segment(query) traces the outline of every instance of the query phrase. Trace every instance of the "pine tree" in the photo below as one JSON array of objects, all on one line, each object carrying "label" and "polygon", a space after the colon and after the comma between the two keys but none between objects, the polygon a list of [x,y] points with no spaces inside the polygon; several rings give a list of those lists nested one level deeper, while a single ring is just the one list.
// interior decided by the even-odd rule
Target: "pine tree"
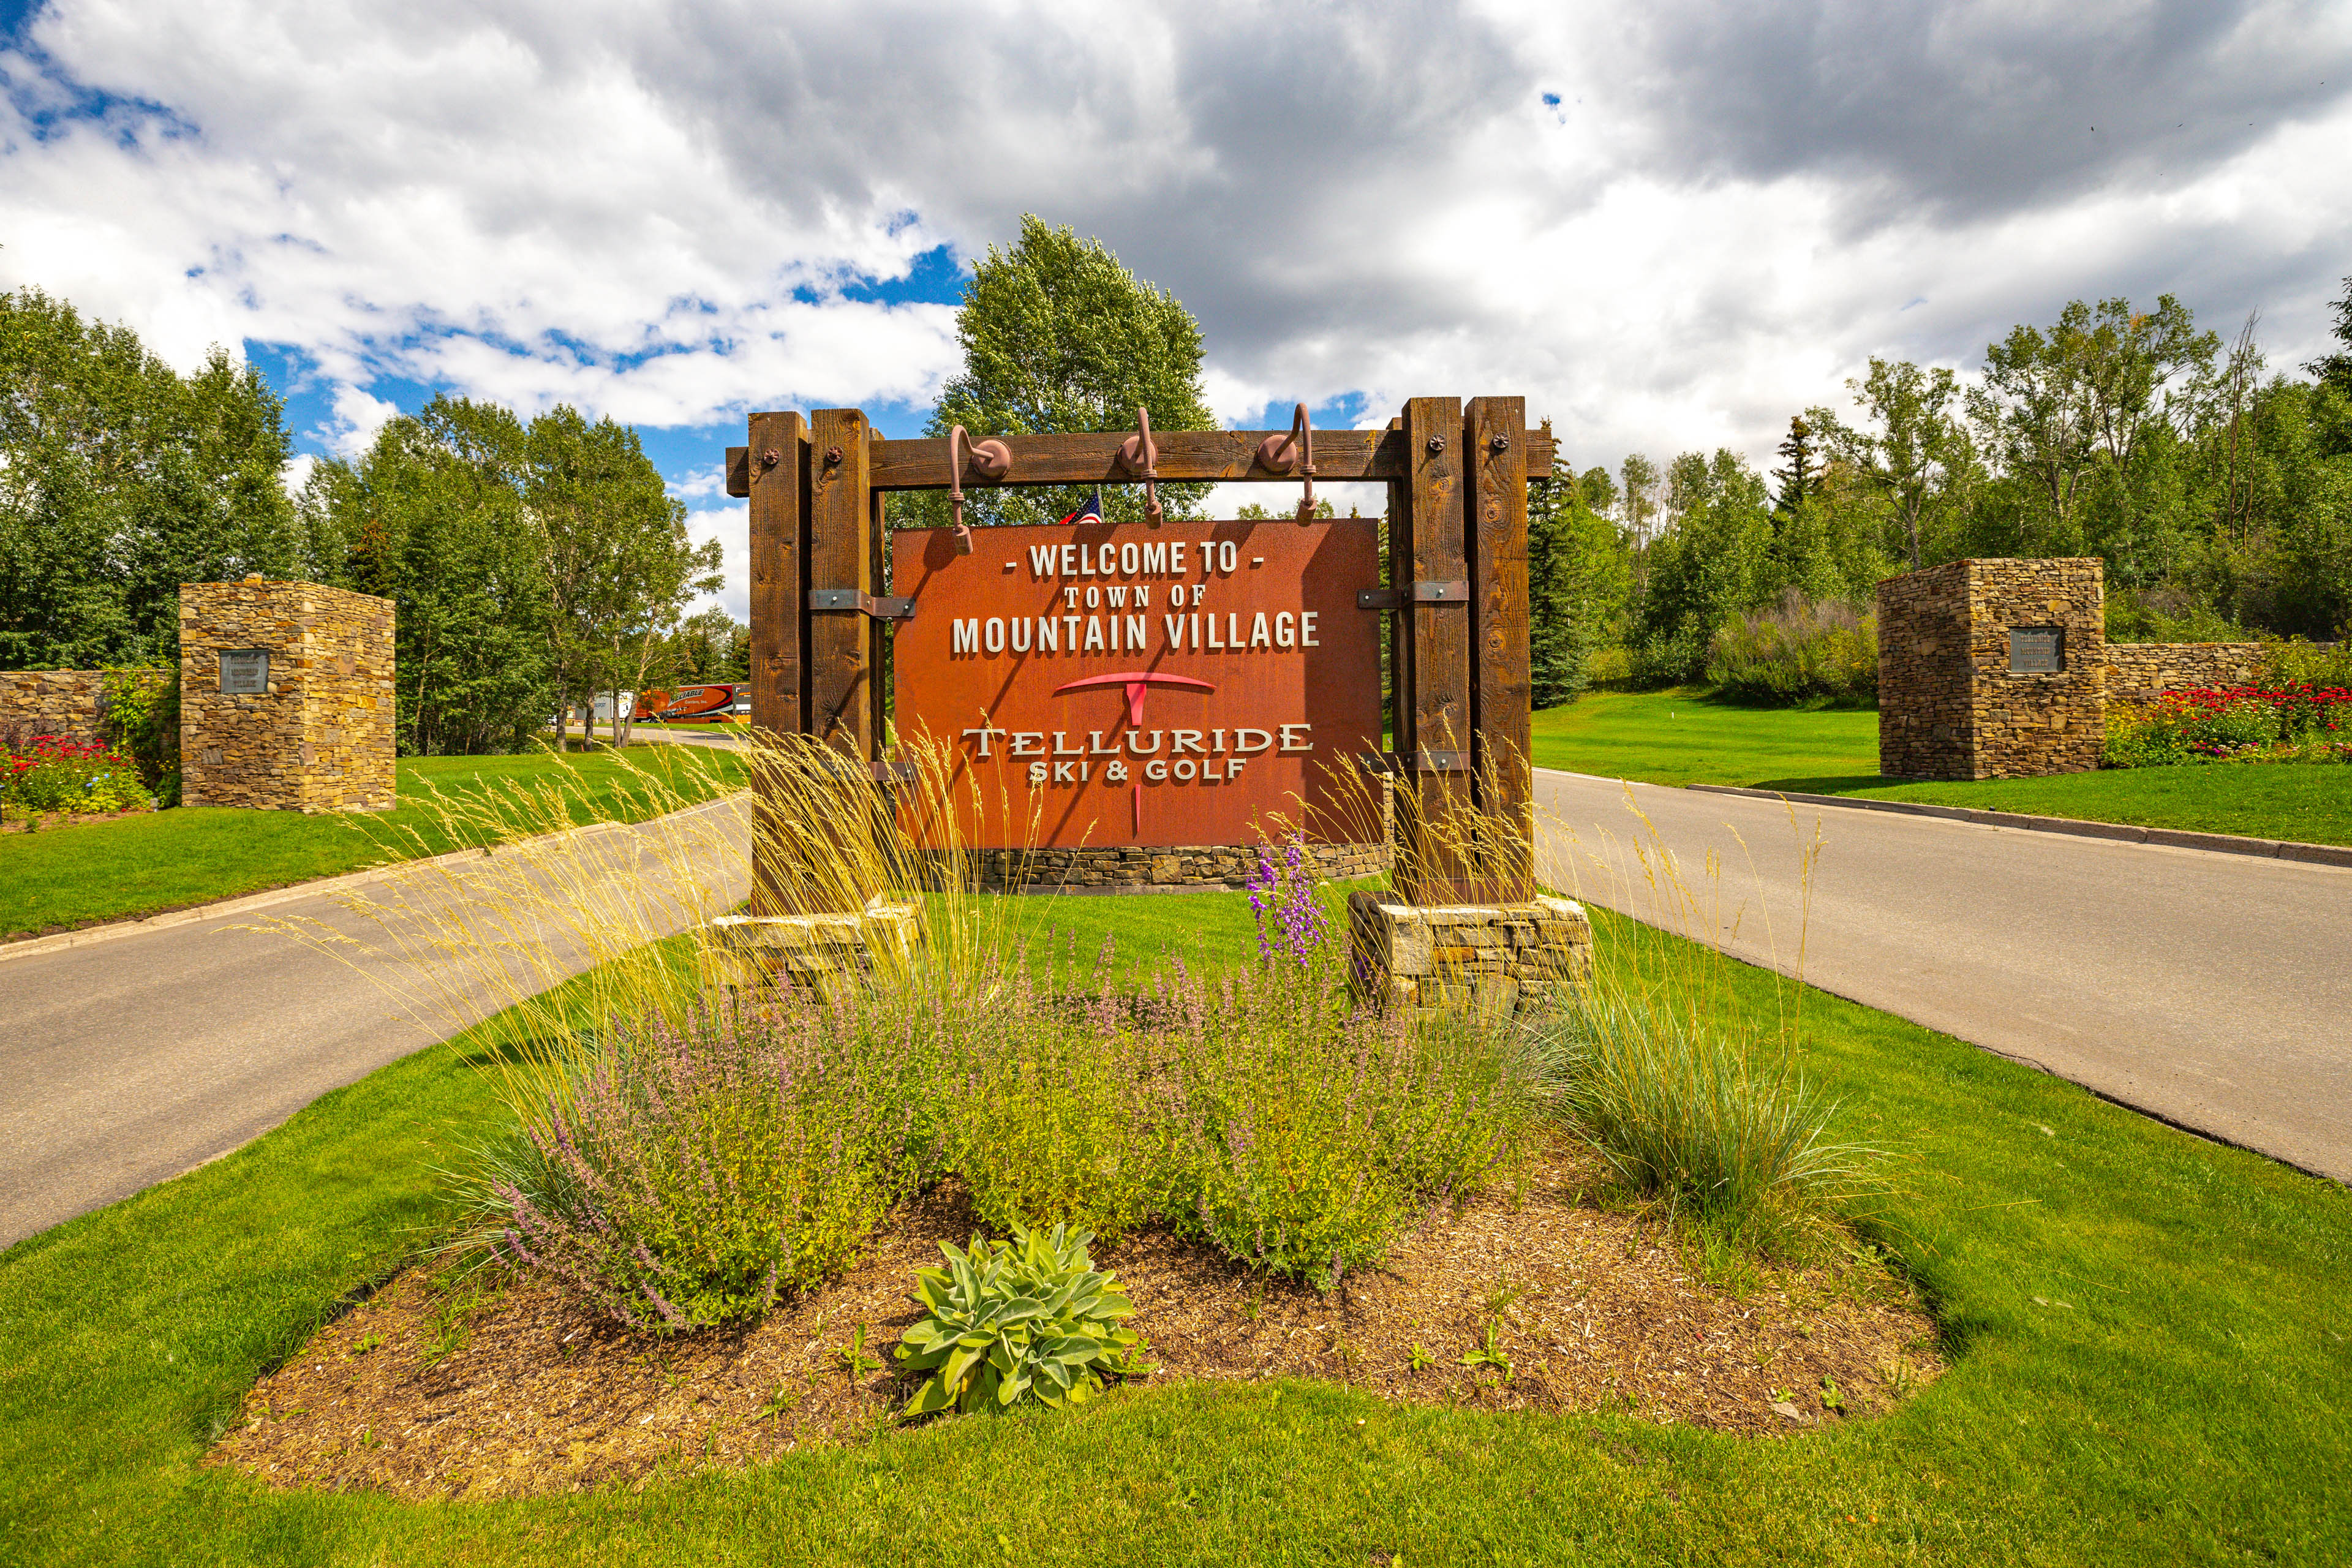
[{"label": "pine tree", "polygon": [[1814,444],[1812,429],[1802,415],[1791,416],[1789,435],[1776,449],[1786,466],[1771,472],[1780,485],[1773,505],[1778,511],[1790,514],[1801,509],[1822,486],[1822,468]]}]

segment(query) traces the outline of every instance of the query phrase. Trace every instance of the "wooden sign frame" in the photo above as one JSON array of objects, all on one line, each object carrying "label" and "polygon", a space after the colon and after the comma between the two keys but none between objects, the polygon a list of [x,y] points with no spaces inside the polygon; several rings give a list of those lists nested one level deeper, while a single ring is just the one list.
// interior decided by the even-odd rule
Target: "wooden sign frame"
[{"label": "wooden sign frame", "polygon": [[[1532,897],[1527,480],[1551,475],[1555,447],[1548,426],[1528,431],[1523,397],[1413,398],[1386,429],[1314,432],[1316,479],[1388,482],[1388,584],[1360,596],[1364,612],[1391,616],[1391,767],[1396,777],[1395,886],[1413,904],[1522,902]],[[889,625],[903,606],[880,597],[889,491],[953,488],[947,439],[883,439],[855,408],[751,414],[746,446],[727,451],[727,493],[750,500],[752,727],[773,734],[814,736],[880,777]],[[999,437],[1013,457],[1006,477],[991,480],[968,463],[962,485],[1136,484],[1118,457],[1129,432]],[[1299,483],[1299,474],[1265,468],[1258,459],[1270,431],[1155,432],[1158,480]],[[753,912],[807,913],[808,879],[779,862],[783,835],[755,833]],[[780,809],[755,793],[755,814]]]}]

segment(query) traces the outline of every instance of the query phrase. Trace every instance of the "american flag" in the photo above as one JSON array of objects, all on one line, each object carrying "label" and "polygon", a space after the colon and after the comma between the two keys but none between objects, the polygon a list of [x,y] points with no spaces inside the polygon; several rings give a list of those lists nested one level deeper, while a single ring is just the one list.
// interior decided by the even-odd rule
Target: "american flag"
[{"label": "american flag", "polygon": [[1080,526],[1087,524],[1098,524],[1103,521],[1100,491],[1097,488],[1081,506],[1059,520],[1059,526]]}]

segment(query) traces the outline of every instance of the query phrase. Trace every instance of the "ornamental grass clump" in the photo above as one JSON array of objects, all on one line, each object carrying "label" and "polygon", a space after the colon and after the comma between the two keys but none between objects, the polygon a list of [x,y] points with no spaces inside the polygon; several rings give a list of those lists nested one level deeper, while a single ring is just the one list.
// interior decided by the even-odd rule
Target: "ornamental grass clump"
[{"label": "ornamental grass clump", "polygon": [[1876,1151],[1833,1141],[1827,1130],[1836,1108],[1811,1088],[1785,1048],[1743,1039],[1664,998],[1627,988],[1612,988],[1585,1000],[1573,1016],[1560,1107],[1568,1126],[1602,1155],[1624,1188],[1751,1245],[1790,1251],[1813,1217],[1879,1189]]},{"label": "ornamental grass clump", "polygon": [[1770,905],[1726,907],[1722,863],[1710,859],[1704,879],[1690,879],[1654,830],[1604,855],[1580,846],[1575,858],[1612,886],[1608,901],[1639,919],[1622,922],[1566,1006],[1527,1026],[1523,1061],[1551,1119],[1606,1161],[1622,1194],[1748,1249],[1800,1258],[1836,1222],[1864,1217],[1892,1193],[1887,1152],[1833,1132],[1840,1109],[1804,1072],[1804,936],[1822,826],[1801,826],[1790,808],[1801,896],[1795,951],[1779,953],[1799,983],[1778,988],[1769,1013],[1740,1002],[1719,934],[1759,919],[1767,950],[1778,950]]}]

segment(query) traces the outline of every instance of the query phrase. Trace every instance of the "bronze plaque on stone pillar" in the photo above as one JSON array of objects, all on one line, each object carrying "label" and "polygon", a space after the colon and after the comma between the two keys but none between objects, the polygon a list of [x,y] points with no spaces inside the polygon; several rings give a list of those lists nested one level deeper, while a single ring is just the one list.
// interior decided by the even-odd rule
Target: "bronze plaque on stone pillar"
[{"label": "bronze plaque on stone pillar", "polygon": [[265,649],[224,649],[219,652],[219,691],[226,695],[247,694],[267,694],[268,688],[268,652]]},{"label": "bronze plaque on stone pillar", "polygon": [[2012,673],[2061,673],[2065,669],[2063,627],[2054,626],[2014,626],[2009,633],[2010,668]]}]

